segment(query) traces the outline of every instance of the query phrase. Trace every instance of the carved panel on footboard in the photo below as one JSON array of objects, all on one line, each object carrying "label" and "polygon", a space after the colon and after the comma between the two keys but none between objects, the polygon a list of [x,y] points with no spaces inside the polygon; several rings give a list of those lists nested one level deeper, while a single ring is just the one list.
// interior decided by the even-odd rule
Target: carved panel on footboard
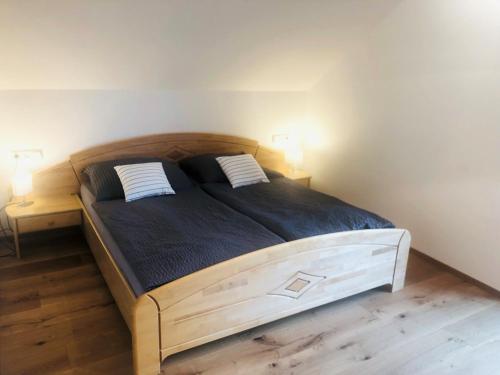
[{"label": "carved panel on footboard", "polygon": [[212,283],[207,280],[207,284],[195,292],[161,308],[162,358],[170,354],[290,315],[379,286],[392,283],[399,241],[401,237],[401,231],[396,231],[390,240],[373,243],[337,244],[335,240],[324,236],[323,241],[308,239],[279,245],[272,247],[273,253],[290,253],[284,257],[263,259],[257,264],[246,267]]}]

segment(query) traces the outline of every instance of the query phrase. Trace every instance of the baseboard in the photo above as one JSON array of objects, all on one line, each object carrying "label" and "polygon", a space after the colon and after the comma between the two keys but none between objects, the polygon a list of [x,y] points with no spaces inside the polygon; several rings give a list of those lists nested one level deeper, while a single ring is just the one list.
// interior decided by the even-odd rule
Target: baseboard
[{"label": "baseboard", "polygon": [[413,254],[439,266],[454,274],[463,279],[491,293],[500,298],[500,291],[462,272],[423,253],[415,248],[411,248],[410,250],[412,254]]}]

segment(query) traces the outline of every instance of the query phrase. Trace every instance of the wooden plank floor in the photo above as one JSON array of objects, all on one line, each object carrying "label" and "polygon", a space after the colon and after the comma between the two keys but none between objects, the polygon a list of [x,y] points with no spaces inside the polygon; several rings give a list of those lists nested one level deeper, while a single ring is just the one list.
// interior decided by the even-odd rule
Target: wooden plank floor
[{"label": "wooden plank floor", "polygon": [[[416,256],[411,256],[406,289],[396,294],[375,290],[300,314],[169,358],[162,367],[162,374],[229,374],[416,374],[500,374],[500,303],[498,299],[475,286]],[[2,375],[31,374],[131,374],[130,335],[80,233],[64,231],[25,239],[22,244],[25,257],[22,261],[11,258],[0,258],[0,371]]]}]

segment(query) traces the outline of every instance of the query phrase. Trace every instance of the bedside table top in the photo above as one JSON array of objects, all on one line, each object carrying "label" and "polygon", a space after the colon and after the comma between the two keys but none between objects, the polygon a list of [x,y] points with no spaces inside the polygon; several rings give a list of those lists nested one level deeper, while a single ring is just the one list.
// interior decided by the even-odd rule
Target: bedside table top
[{"label": "bedside table top", "polygon": [[305,171],[303,170],[290,170],[284,173],[285,177],[286,177],[293,180],[311,178],[311,175]]},{"label": "bedside table top", "polygon": [[6,207],[6,215],[12,218],[20,218],[36,216],[82,210],[79,201],[75,195],[66,194],[64,195],[56,195],[38,196],[31,199],[26,199],[29,201],[33,201],[33,204],[23,207],[24,206],[13,205]]}]

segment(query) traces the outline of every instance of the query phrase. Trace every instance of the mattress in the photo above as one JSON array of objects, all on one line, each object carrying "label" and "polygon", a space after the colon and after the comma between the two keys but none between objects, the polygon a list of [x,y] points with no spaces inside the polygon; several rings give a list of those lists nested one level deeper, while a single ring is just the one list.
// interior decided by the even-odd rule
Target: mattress
[{"label": "mattress", "polygon": [[282,238],[273,233],[262,225],[208,195],[199,187],[179,192],[174,195],[149,198],[127,203],[122,199],[96,202],[90,190],[86,185],[82,185],[82,200],[111,254],[137,296],[149,290],[215,264],[256,250],[285,242]]},{"label": "mattress", "polygon": [[309,189],[287,178],[275,178],[269,183],[261,183],[233,189],[228,183],[209,183],[201,185],[203,189],[215,198],[258,222],[287,241],[295,240],[312,236],[345,231],[387,228],[395,228],[391,222],[375,214],[349,204],[331,196]]}]

